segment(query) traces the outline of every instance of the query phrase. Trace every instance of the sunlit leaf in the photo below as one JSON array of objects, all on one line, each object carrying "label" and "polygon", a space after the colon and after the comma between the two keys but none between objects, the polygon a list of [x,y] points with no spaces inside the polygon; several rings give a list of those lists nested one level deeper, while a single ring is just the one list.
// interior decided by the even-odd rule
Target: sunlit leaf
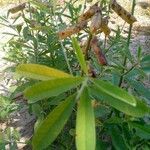
[{"label": "sunlit leaf", "polygon": [[74,37],[73,36],[72,41],[73,47],[76,52],[76,55],[81,67],[85,74],[86,72],[86,75],[88,71],[86,63],[84,57],[83,53],[80,47],[76,38]]},{"label": "sunlit leaf", "polygon": [[42,65],[36,64],[23,64],[19,65],[16,69],[16,73],[21,75],[22,76],[34,79],[41,80],[49,80],[53,78],[61,78],[70,77],[72,76],[62,71],[52,68]]},{"label": "sunlit leaf", "polygon": [[104,93],[106,94],[104,95],[108,95],[114,98],[120,100],[118,101],[122,101],[129,104],[133,106],[136,106],[136,102],[135,98],[131,95],[127,94],[129,93],[124,90],[118,87],[111,84],[111,83],[100,80],[93,80],[95,84],[95,86],[97,86],[99,90],[103,92]]},{"label": "sunlit leaf", "polygon": [[82,82],[84,78],[78,77],[74,77],[70,78],[62,78],[56,79],[45,81],[40,82],[26,89],[24,93],[26,98],[27,98],[29,103],[33,103],[39,101],[37,100],[42,100],[42,99],[54,96],[56,96],[68,90],[77,86]]},{"label": "sunlit leaf", "polygon": [[108,104],[109,105],[119,110],[120,111],[132,116],[137,117],[142,117],[149,113],[150,113],[150,108],[142,101],[138,99],[136,99],[136,106],[133,106],[123,101],[118,100],[118,99],[113,97],[110,95],[108,95],[99,88],[100,87],[95,86],[91,86],[90,89],[91,94],[97,98],[97,100],[101,100]]},{"label": "sunlit leaf", "polygon": [[77,150],[95,150],[96,143],[95,136],[95,126],[94,113],[90,98],[89,99],[88,91],[89,90],[85,89],[82,94],[80,98],[80,100],[78,106],[77,114],[76,129],[76,142]]},{"label": "sunlit leaf", "polygon": [[70,115],[71,115],[72,109],[75,103],[75,96],[70,96],[53,110],[42,123],[38,128],[35,133],[33,137],[32,144],[33,146],[33,150],[42,150],[44,149],[54,141],[63,128],[67,121]]}]

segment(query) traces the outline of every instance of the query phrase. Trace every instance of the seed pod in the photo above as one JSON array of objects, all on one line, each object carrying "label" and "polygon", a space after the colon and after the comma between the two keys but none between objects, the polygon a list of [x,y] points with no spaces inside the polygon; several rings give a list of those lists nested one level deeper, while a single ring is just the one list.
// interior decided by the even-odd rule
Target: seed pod
[{"label": "seed pod", "polygon": [[25,9],[26,5],[26,3],[21,3],[23,4],[19,4],[19,5],[9,9],[8,12],[9,13],[13,13],[11,14],[17,13],[17,12],[22,10]]},{"label": "seed pod", "polygon": [[105,35],[108,36],[110,34],[111,30],[108,26],[108,19],[107,18],[103,18],[102,20],[101,27],[102,33],[103,31]]},{"label": "seed pod", "polygon": [[91,33],[94,33],[100,28],[102,19],[102,15],[100,10],[98,10],[92,18],[90,28]]},{"label": "seed pod", "polygon": [[11,15],[10,19],[16,19],[20,17],[21,17],[22,13],[20,12],[17,13],[12,15]]},{"label": "seed pod", "polygon": [[108,26],[108,19],[106,16],[105,18],[101,18],[101,23],[96,32],[96,34],[98,34],[104,32],[105,36],[109,36],[109,35],[111,31],[111,30]]},{"label": "seed pod", "polygon": [[110,5],[113,10],[125,21],[130,24],[134,23],[136,20],[136,18],[121,6],[115,1],[117,0],[111,0],[111,4]]},{"label": "seed pod", "polygon": [[29,7],[25,9],[27,13],[28,12],[33,13],[34,14],[38,12],[39,11],[35,8],[31,6],[29,9]]},{"label": "seed pod", "polygon": [[73,34],[78,33],[83,29],[86,27],[87,23],[88,22],[84,21],[82,22],[81,22],[78,24],[74,26],[68,28],[62,31],[61,31],[58,33],[59,39],[64,39],[71,36]]},{"label": "seed pod", "polygon": [[88,75],[91,77],[96,78],[96,73],[92,66],[90,64],[88,70]]},{"label": "seed pod", "polygon": [[103,54],[101,49],[98,44],[98,40],[96,36],[92,38],[91,43],[91,47],[95,54],[98,60],[101,65],[107,65],[107,61],[104,54]]},{"label": "seed pod", "polygon": [[92,17],[96,12],[100,10],[99,6],[98,8],[98,3],[95,3],[94,5],[90,7],[87,11],[80,16],[79,15],[78,22],[84,21]]}]

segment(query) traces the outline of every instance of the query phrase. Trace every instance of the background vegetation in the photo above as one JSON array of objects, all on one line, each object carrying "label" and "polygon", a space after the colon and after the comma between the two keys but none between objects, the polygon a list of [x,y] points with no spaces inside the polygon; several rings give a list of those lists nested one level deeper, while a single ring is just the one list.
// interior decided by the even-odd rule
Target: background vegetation
[{"label": "background vegetation", "polygon": [[[91,32],[89,25],[82,30],[71,37],[62,39],[57,35],[62,31],[66,32],[66,28],[78,24],[78,20],[82,13],[92,5],[94,3],[83,1],[81,4],[74,0],[68,2],[64,2],[61,6],[59,1],[52,1],[43,3],[39,1],[32,1],[26,4],[25,8],[18,7],[14,12],[11,8],[7,17],[1,17],[1,23],[15,31],[12,33],[7,33],[13,36],[9,42],[4,47],[5,52],[7,53],[6,60],[14,64],[4,71],[16,72],[22,76],[16,80],[15,88],[8,100],[6,97],[1,96],[1,106],[0,104],[1,114],[0,119],[3,121],[8,119],[10,114],[15,110],[19,110],[19,106],[9,99],[14,98],[18,92],[23,92],[28,102],[29,111],[36,116],[36,121],[34,129],[33,139],[27,144],[33,146],[33,149],[76,149],[76,147],[80,150],[105,149],[114,149],[118,150],[123,149],[138,149],[149,150],[150,129],[148,117],[149,109],[148,105],[150,97],[149,89],[144,85],[144,81],[148,79],[150,67],[150,55],[145,55],[140,45],[136,51],[135,55],[132,54],[130,48],[132,25],[129,25],[128,34],[125,38],[122,34],[123,28],[118,26],[118,30],[112,30],[113,34],[108,35],[100,32],[97,33],[97,43],[92,44],[92,40],[95,34]],[[16,144],[20,136],[15,131],[13,135],[13,142],[9,139],[10,131],[8,130],[5,135],[1,135],[0,145],[3,150],[7,144],[12,149],[17,149]],[[105,0],[101,0],[100,3],[102,10],[102,18],[110,17],[112,10],[109,5],[109,1]],[[8,16],[15,14],[13,22],[9,23]],[[100,55],[95,52],[98,47],[101,51]],[[135,1],[133,1],[132,13],[133,15]],[[83,53],[82,49],[86,49],[87,53]],[[83,130],[81,137],[78,137]]]}]

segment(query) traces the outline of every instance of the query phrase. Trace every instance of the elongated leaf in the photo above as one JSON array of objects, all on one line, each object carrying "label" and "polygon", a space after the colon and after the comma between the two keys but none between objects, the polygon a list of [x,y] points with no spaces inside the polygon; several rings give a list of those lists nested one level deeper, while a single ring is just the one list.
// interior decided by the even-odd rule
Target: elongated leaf
[{"label": "elongated leaf", "polygon": [[33,79],[42,80],[49,80],[53,78],[61,78],[70,77],[72,76],[68,74],[63,72],[56,69],[51,68],[43,65],[35,64],[23,64],[19,65],[16,69],[16,73],[17,73],[25,77],[28,77]]},{"label": "elongated leaf", "polygon": [[93,108],[91,104],[91,101],[88,94],[88,90],[86,89],[85,89],[82,94],[80,98],[80,99],[77,112],[76,130],[76,142],[77,150],[95,150],[96,143],[95,136],[95,126],[94,113]]},{"label": "elongated leaf", "polygon": [[150,74],[150,64],[149,66],[145,66],[141,68],[145,73]]},{"label": "elongated leaf", "polygon": [[142,83],[137,81],[133,79],[127,78],[125,78],[125,79],[131,87],[133,87],[137,92],[138,93],[142,95],[144,97],[148,99],[150,99],[150,90],[143,85]]},{"label": "elongated leaf", "polygon": [[144,72],[149,74],[150,72],[150,55],[146,55],[141,61],[141,68]]},{"label": "elongated leaf", "polygon": [[129,104],[133,106],[136,106],[136,102],[135,98],[131,95],[130,95],[124,90],[118,87],[111,84],[111,83],[100,80],[93,80],[95,84],[99,89],[100,90],[107,95],[110,95],[111,97],[115,97],[113,98],[120,100],[118,101],[122,101]]},{"label": "elongated leaf", "polygon": [[129,72],[129,73],[124,76],[127,78],[135,78],[140,75],[141,76],[145,77],[148,76],[144,73],[146,72],[143,72],[143,70],[135,68],[134,69]]},{"label": "elongated leaf", "polygon": [[74,106],[75,102],[75,95],[69,97],[54,109],[47,117],[38,128],[35,133],[33,137],[32,143],[33,147],[33,150],[42,150],[44,149],[53,142],[61,131],[68,119],[71,114],[73,106]]},{"label": "elongated leaf", "polygon": [[80,47],[76,38],[74,37],[73,36],[72,41],[73,47],[76,52],[76,55],[81,67],[85,74],[86,73],[87,75],[88,71],[87,66],[85,61],[83,53]]},{"label": "elongated leaf", "polygon": [[141,62],[147,63],[145,62],[150,62],[150,55],[146,55],[146,56],[142,58]]},{"label": "elongated leaf", "polygon": [[111,135],[112,143],[115,149],[116,150],[128,150],[128,148],[125,142],[125,140],[124,140],[122,135],[121,134],[121,133],[117,127],[113,126],[114,127],[111,127],[110,131],[109,131]]},{"label": "elongated leaf", "polygon": [[43,81],[32,86],[26,89],[24,93],[26,98],[29,100],[29,103],[33,103],[39,100],[43,100],[42,99],[54,96],[56,96],[70,89],[75,87],[80,84],[83,80],[83,78],[79,77],[73,77],[71,78],[64,78],[56,79],[45,81]]},{"label": "elongated leaf", "polygon": [[136,135],[141,137],[142,138],[146,139],[150,139],[150,125],[146,124],[145,125],[134,122],[129,122],[130,127],[134,128],[135,130],[136,128],[136,134],[135,132]]},{"label": "elongated leaf", "polygon": [[137,50],[137,54],[138,62],[140,62],[141,58],[142,54],[141,56],[142,52],[142,47],[140,45]]},{"label": "elongated leaf", "polygon": [[133,106],[129,104],[124,102],[125,101],[121,101],[109,95],[108,95],[99,88],[100,87],[95,86],[91,86],[90,89],[91,94],[97,98],[99,100],[101,100],[105,102],[109,105],[119,110],[120,111],[132,116],[137,117],[142,117],[149,113],[150,113],[150,109],[145,103],[138,99],[136,99],[136,106]]}]

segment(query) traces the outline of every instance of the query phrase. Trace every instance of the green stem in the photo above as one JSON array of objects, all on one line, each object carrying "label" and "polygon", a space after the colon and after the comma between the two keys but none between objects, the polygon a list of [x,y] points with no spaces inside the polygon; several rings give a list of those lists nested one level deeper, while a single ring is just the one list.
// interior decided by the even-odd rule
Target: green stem
[{"label": "green stem", "polygon": [[[127,49],[129,49],[131,37],[132,28],[132,24],[130,24],[128,36],[127,43]],[[136,0],[133,0],[132,3],[132,9],[131,13],[133,16],[134,12],[136,3]],[[120,87],[121,87],[123,80],[124,75],[123,75],[120,77],[119,86]],[[126,66],[127,61],[127,57],[125,56],[123,63],[123,66]],[[122,72],[122,74],[124,74],[125,69],[123,69]]]},{"label": "green stem", "polygon": [[76,101],[79,99],[84,89],[87,85],[89,79],[87,78],[85,78],[85,79],[82,83],[81,87],[78,91],[78,93],[76,97]]},{"label": "green stem", "polygon": [[[64,56],[68,69],[71,75],[72,74],[73,74],[69,61],[67,55],[66,50],[64,46],[62,41],[60,40],[59,40],[61,47],[63,51]],[[57,31],[59,31],[58,20],[54,11],[54,16],[56,23]]]}]

